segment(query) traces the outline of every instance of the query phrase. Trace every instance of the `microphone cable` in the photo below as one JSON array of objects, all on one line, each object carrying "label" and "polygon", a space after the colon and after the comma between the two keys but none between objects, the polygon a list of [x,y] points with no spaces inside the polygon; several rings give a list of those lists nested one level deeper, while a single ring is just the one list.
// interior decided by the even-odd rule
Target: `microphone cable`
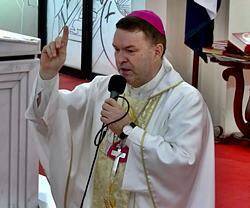
[{"label": "microphone cable", "polygon": [[101,128],[97,133],[94,140],[94,145],[97,147],[95,152],[94,159],[93,159],[90,171],[87,182],[84,193],[82,199],[81,203],[80,208],[83,208],[83,204],[86,197],[87,192],[91,178],[91,177],[93,173],[95,163],[97,158],[98,152],[100,145],[102,142],[106,134],[108,126],[123,119],[129,113],[130,107],[129,102],[125,97],[121,96],[117,96],[113,99],[120,98],[121,98],[126,101],[127,105],[127,110],[125,114],[121,117],[107,124],[103,124]]}]

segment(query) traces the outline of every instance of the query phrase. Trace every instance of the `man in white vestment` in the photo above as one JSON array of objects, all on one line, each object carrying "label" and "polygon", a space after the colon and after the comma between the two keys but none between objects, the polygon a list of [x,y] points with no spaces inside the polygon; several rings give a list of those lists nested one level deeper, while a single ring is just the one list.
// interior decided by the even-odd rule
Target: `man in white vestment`
[{"label": "man in white vestment", "polygon": [[[154,13],[147,10],[135,11],[118,21],[113,41],[114,52],[118,73],[125,78],[127,83],[123,96],[129,101],[130,109],[127,115],[117,122],[110,124],[102,142],[99,147],[96,161],[83,204],[83,208],[128,208],[214,208],[214,150],[213,127],[207,106],[198,90],[194,88],[183,80],[164,56],[166,45],[165,31],[161,19]],[[111,76],[97,76],[93,81],[79,85],[72,91],[58,90],[59,71],[65,62],[68,37],[68,30],[65,26],[63,35],[47,45],[42,50],[40,71],[35,82],[30,104],[25,116],[31,121],[34,129],[40,160],[46,172],[57,208],[79,208],[81,204],[95,154],[96,148],[94,142],[95,136],[103,124],[107,124],[122,117],[126,112],[128,107],[125,101],[120,98],[116,100],[110,97],[108,86]]]}]

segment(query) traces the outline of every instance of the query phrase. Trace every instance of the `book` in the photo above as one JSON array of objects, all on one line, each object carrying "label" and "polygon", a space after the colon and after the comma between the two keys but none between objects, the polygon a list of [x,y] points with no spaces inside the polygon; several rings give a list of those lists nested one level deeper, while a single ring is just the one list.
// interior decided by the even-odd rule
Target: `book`
[{"label": "book", "polygon": [[250,60],[239,58],[222,55],[212,54],[206,54],[209,56],[207,57],[214,58],[219,61],[226,62],[235,62],[243,64],[250,64]]},{"label": "book", "polygon": [[237,33],[234,33],[230,34],[229,38],[229,42],[235,46],[239,49],[244,53],[250,55],[250,32],[241,32]]},{"label": "book", "polygon": [[243,55],[235,53],[231,53],[226,50],[226,51],[223,52],[223,55],[226,56],[239,59],[249,60],[250,62],[250,55],[244,54],[246,55]]},{"label": "book", "polygon": [[233,54],[243,55],[247,55],[236,46],[229,41],[228,42],[228,43],[226,47],[226,51]]},{"label": "book", "polygon": [[217,60],[223,62],[237,62],[243,64],[250,64],[250,54],[247,54],[243,52],[237,47],[233,44],[227,40],[221,40],[219,41],[214,41],[214,42],[211,47],[202,48],[202,52],[206,54],[210,59],[211,60],[215,58]]},{"label": "book", "polygon": [[214,41],[212,45],[213,48],[223,49],[224,50],[228,45],[228,40],[216,40],[218,41]]},{"label": "book", "polygon": [[239,49],[234,45],[228,41],[227,40],[224,40],[220,41],[214,41],[214,42],[211,47],[202,48],[202,52],[207,54],[223,56],[227,56],[228,58],[229,59],[233,59],[231,60],[237,59],[235,60],[240,59],[246,61],[250,61],[250,54],[246,54]]},{"label": "book", "polygon": [[223,55],[223,49],[221,49],[210,47],[205,47],[207,48],[202,48],[202,52],[208,54],[212,54]]},{"label": "book", "polygon": [[213,54],[222,55],[225,50],[226,50],[227,44],[228,41],[224,40],[220,41],[214,41],[211,47],[208,47],[202,48],[202,52],[208,54]]}]

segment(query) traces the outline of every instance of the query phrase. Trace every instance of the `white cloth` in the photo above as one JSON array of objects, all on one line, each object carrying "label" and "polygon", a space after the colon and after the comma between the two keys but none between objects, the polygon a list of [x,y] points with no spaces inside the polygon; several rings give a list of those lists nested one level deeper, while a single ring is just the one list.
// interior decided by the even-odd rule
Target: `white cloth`
[{"label": "white cloth", "polygon": [[217,1],[219,0],[194,0],[196,3],[202,6],[206,9],[211,20],[215,19],[215,18],[217,14]]},{"label": "white cloth", "polygon": [[[142,135],[146,131],[144,150],[145,164],[150,181],[150,185],[156,206],[160,208],[195,208],[199,207],[214,208],[214,150],[213,127],[207,107],[199,92],[194,88],[185,82],[182,83],[164,93],[155,110],[146,130],[137,127],[132,132],[128,137],[129,155],[125,170],[122,188],[131,191],[130,207],[138,207],[142,208],[152,207],[152,204],[143,168],[140,148]],[[44,81],[40,80],[40,87],[35,83],[30,104],[26,113],[26,118],[32,121],[35,131],[35,136],[38,143],[38,150],[42,164],[46,171],[57,207],[61,208],[65,207],[74,208],[79,207],[95,150],[93,142],[94,137],[101,126],[100,115],[101,107],[104,101],[109,95],[107,88],[110,76],[103,77],[99,76],[91,82],[77,86],[72,92],[64,90],[58,90],[58,77],[53,80],[54,84],[47,88]],[[150,85],[142,86],[140,90],[129,87],[135,96],[146,94],[151,90],[153,95],[183,80],[180,76],[164,58],[162,78],[158,85],[152,80]],[[91,185],[83,208],[91,208]],[[41,102],[45,111],[42,116],[42,109],[37,108],[37,94],[41,90]],[[42,99],[47,97],[43,93],[50,94],[48,104]],[[51,86],[53,91],[48,93]]]}]

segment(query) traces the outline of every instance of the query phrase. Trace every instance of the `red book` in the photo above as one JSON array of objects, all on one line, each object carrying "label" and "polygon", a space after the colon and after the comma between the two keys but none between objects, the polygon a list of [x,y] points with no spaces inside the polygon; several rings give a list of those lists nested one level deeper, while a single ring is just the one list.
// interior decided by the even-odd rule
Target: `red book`
[{"label": "red book", "polygon": [[229,38],[229,41],[239,49],[246,54],[250,54],[250,32],[243,32],[239,33],[232,33]]}]

